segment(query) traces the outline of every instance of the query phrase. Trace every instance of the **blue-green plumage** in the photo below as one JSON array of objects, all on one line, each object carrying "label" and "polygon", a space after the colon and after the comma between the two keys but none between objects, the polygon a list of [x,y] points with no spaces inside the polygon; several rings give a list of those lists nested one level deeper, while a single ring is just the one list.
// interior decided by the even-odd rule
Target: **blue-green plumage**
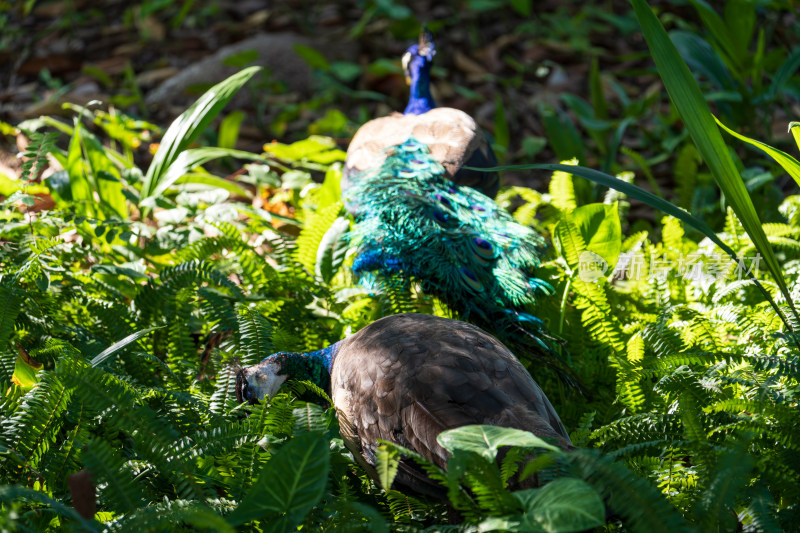
[{"label": "blue-green plumage", "polygon": [[538,319],[524,312],[524,307],[534,302],[538,296],[552,292],[552,287],[534,275],[545,241],[535,230],[518,223],[492,200],[474,189],[456,184],[447,178],[444,169],[429,152],[427,146],[412,137],[403,143],[391,148],[381,166],[360,176],[346,192],[346,202],[357,221],[353,236],[360,250],[353,264],[354,274],[361,276],[371,272],[388,279],[398,274],[419,283],[424,291],[436,295],[467,319],[475,321],[505,338],[524,330],[539,350],[548,352],[547,335]]}]

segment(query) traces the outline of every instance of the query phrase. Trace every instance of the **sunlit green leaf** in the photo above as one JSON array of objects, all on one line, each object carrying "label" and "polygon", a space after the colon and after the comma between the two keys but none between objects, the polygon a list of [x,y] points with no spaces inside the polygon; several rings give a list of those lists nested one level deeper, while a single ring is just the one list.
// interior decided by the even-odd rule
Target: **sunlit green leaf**
[{"label": "sunlit green leaf", "polygon": [[437,438],[437,442],[443,447],[452,453],[461,450],[475,453],[491,461],[495,460],[499,448],[505,446],[517,446],[535,448],[542,448],[553,451],[560,451],[557,447],[550,444],[529,432],[511,428],[483,425],[469,425],[441,432]]}]

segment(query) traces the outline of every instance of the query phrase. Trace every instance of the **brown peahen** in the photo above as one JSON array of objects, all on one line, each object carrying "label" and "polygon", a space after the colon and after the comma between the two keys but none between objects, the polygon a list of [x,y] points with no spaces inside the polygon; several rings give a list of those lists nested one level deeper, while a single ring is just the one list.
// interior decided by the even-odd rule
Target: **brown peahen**
[{"label": "brown peahen", "polygon": [[552,338],[541,321],[529,312],[538,296],[552,293],[552,287],[535,275],[545,243],[536,230],[518,223],[488,196],[496,194],[499,184],[496,172],[466,170],[463,166],[487,167],[495,164],[494,155],[471,117],[457,109],[436,108],[429,90],[429,70],[436,49],[427,31],[417,44],[411,45],[403,59],[411,94],[405,113],[372,120],[359,129],[348,148],[343,185],[345,204],[356,219],[352,240],[359,245],[352,272],[365,284],[382,283],[392,291],[400,280],[406,288],[412,283],[448,304],[460,317],[488,330],[513,347],[519,355],[555,366],[561,376],[569,376],[556,357]]},{"label": "brown peahen", "polygon": [[[417,452],[441,467],[446,467],[447,453],[436,441],[438,434],[445,430],[472,424],[485,424],[527,430],[566,449],[571,447],[569,436],[553,407],[532,377],[505,346],[478,327],[460,321],[420,314],[401,314],[382,318],[343,340],[314,353],[274,353],[256,365],[238,371],[235,391],[239,400],[254,403],[275,394],[287,379],[309,380],[329,392],[337,412],[343,439],[359,463],[374,477],[378,440],[394,442]],[[395,482],[399,487],[434,496],[442,496],[442,489],[427,477],[414,462],[402,461]]]}]

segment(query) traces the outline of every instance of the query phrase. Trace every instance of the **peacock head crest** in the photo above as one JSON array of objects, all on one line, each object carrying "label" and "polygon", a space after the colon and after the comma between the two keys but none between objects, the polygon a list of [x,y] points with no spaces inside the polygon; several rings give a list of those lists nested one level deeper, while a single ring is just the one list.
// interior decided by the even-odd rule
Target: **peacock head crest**
[{"label": "peacock head crest", "polygon": [[436,51],[431,33],[424,28],[420,35],[418,43],[410,46],[407,50],[402,59],[402,63],[407,82],[411,85],[411,80],[416,78],[415,73],[418,74],[429,69]]}]

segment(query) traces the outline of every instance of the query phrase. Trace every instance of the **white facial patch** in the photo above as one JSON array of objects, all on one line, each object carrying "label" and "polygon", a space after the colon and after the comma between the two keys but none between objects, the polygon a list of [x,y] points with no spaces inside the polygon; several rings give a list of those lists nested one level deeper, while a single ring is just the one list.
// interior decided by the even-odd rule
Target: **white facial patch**
[{"label": "white facial patch", "polygon": [[411,59],[411,54],[407,52],[402,56],[402,60],[401,60],[403,69],[406,73],[408,71],[408,67]]},{"label": "white facial patch", "polygon": [[275,395],[286,380],[288,376],[278,374],[282,367],[276,363],[262,363],[253,369],[254,371],[249,373],[246,377],[249,387],[256,393],[258,401],[264,398],[270,398]]}]

